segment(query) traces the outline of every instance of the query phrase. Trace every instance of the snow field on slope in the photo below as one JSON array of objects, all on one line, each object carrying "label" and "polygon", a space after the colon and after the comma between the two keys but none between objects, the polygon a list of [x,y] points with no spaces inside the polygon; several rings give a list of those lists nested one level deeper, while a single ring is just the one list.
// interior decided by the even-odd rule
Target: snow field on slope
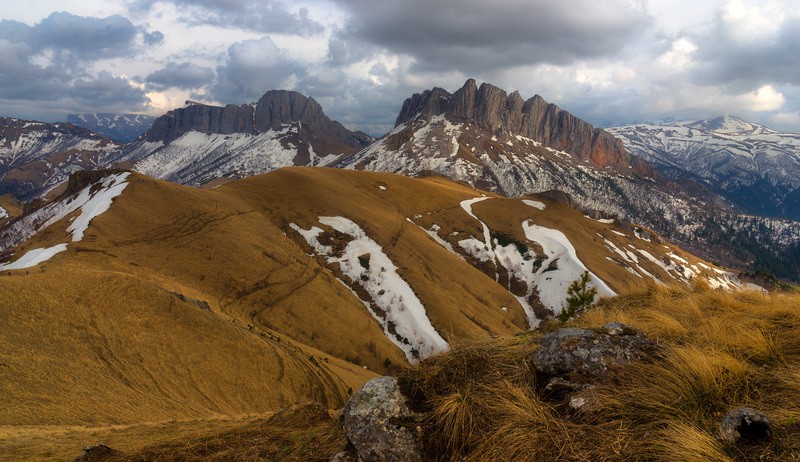
[{"label": "snow field on slope", "polygon": [[[46,228],[76,211],[80,210],[81,214],[74,218],[67,230],[73,242],[81,241],[92,220],[108,210],[114,198],[120,195],[128,184],[126,180],[130,173],[124,172],[118,174],[110,175],[102,180],[100,189],[92,193],[92,185],[87,186],[74,196],[46,206],[26,216],[14,223],[7,229],[3,240],[0,244],[0,250],[9,250],[34,236],[38,231]],[[43,249],[32,249],[15,262],[10,264],[0,265],[0,269],[17,269],[35,266],[39,263],[46,261],[54,255],[66,249],[67,243]]]},{"label": "snow field on slope", "polygon": [[37,265],[42,262],[49,260],[53,256],[67,249],[67,243],[63,243],[47,248],[39,248],[30,250],[16,261],[12,263],[4,264],[0,264],[0,270],[8,270],[29,268]]},{"label": "snow field on slope", "polygon": [[8,215],[7,211],[2,207],[0,207],[0,219],[7,217]]},{"label": "snow field on slope", "polygon": [[545,210],[546,206],[544,203],[537,201],[525,199],[521,201],[527,205],[531,207],[535,208],[539,210]]},{"label": "snow field on slope", "polygon": [[[415,352],[421,360],[435,353],[448,349],[448,345],[431,324],[424,307],[408,283],[401,278],[396,267],[391,260],[383,251],[381,246],[366,235],[364,231],[354,222],[344,217],[318,217],[321,223],[353,238],[346,246],[341,256],[332,255],[333,249],[320,243],[319,236],[323,231],[317,227],[313,227],[309,230],[304,230],[295,224],[291,224],[317,253],[328,257],[328,264],[338,263],[340,270],[367,292],[376,306],[386,313],[385,319],[369,310],[375,319],[383,326],[386,336],[405,352],[407,359],[411,362],[416,361]],[[395,332],[406,341],[401,341],[389,332],[389,323],[394,325]]]},{"label": "snow field on slope", "polygon": [[[538,290],[539,298],[543,305],[557,314],[562,310],[566,299],[568,286],[587,269],[578,258],[573,246],[562,232],[544,227],[533,225],[527,219],[522,225],[527,239],[540,244],[547,258],[537,269],[535,259],[522,254],[516,245],[512,243],[503,246],[493,242],[489,227],[476,216],[472,210],[472,205],[489,198],[483,197],[462,201],[461,206],[469,216],[480,222],[483,230],[484,242],[474,238],[463,239],[458,243],[465,252],[482,262],[493,260],[498,268],[503,267],[508,271],[509,281],[516,279],[525,282],[528,289],[524,297],[515,295],[527,316],[531,328],[535,328],[540,322],[528,300],[533,293],[534,288]],[[613,296],[617,294],[599,278],[590,272],[592,284],[597,287],[599,296]],[[556,269],[548,269],[551,263],[557,260]],[[496,281],[500,277],[496,274]]]},{"label": "snow field on slope", "polygon": [[[187,133],[135,164],[136,170],[150,176],[163,179],[176,179],[189,166],[200,167],[199,172],[205,176],[204,166],[208,169],[213,169],[213,177],[220,177],[233,172],[248,176],[292,165],[297,153],[297,148],[286,149],[277,137],[291,133],[293,125],[287,125],[276,131],[269,131],[255,135],[242,133],[224,134],[209,134],[193,131]],[[311,154],[313,158],[317,158],[315,154]]]},{"label": "snow field on slope", "polygon": [[[557,314],[563,309],[569,285],[589,269],[578,258],[574,247],[562,231],[533,224],[531,220],[526,220],[522,225],[526,238],[531,241],[539,243],[548,259],[544,262],[536,275],[536,284],[541,302]],[[597,289],[598,296],[615,296],[616,294],[605,282],[591,272],[589,272],[591,284]],[[549,265],[557,259],[557,269],[549,269]]]}]

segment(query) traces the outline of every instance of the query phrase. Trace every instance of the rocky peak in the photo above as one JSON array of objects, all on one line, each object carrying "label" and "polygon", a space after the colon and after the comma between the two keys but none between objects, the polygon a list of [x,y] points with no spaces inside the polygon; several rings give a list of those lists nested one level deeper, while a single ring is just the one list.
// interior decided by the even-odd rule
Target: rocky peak
[{"label": "rocky peak", "polygon": [[311,127],[338,141],[355,148],[360,148],[369,143],[371,138],[361,133],[349,131],[339,123],[328,118],[317,101],[294,91],[278,90],[270,90],[255,103],[238,105],[230,104],[223,107],[188,101],[184,107],[173,110],[155,120],[152,127],[145,135],[146,141],[162,141],[167,144],[190,131],[225,134],[238,133],[256,134],[279,129],[287,124],[298,123]]},{"label": "rocky peak", "polygon": [[597,128],[537,96],[524,101],[517,90],[509,95],[503,90],[485,82],[478,87],[474,79],[469,79],[453,95],[438,87],[413,96],[405,101],[395,125],[407,122],[416,117],[426,117],[443,114],[450,120],[462,122],[469,121],[496,135],[514,134],[533,139],[549,147],[568,152],[582,160],[589,160],[600,167],[613,166],[621,168],[633,167],[638,173],[652,175],[653,171],[647,163],[631,157],[626,151],[621,141],[601,129]]}]

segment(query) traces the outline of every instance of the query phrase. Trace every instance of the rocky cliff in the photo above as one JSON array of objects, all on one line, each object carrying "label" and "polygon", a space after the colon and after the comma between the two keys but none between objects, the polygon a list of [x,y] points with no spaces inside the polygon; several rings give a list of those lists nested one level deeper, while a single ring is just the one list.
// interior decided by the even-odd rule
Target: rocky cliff
[{"label": "rocky cliff", "polygon": [[537,95],[525,101],[517,91],[510,93],[485,82],[479,88],[474,79],[470,79],[458,90],[452,94],[441,88],[435,88],[413,96],[405,101],[396,122],[396,126],[407,122],[418,116],[426,117],[442,114],[454,122],[472,121],[482,128],[497,135],[514,134],[535,140],[548,147],[569,153],[583,160],[589,160],[599,167],[613,166],[620,168],[633,167],[638,173],[652,175],[652,170],[648,164],[630,156],[626,151],[621,141],[602,129],[596,128]]},{"label": "rocky cliff", "polygon": [[283,126],[294,123],[299,123],[313,128],[326,137],[357,149],[365,146],[372,141],[371,137],[360,132],[352,132],[326,116],[318,102],[297,92],[282,90],[271,90],[266,93],[255,103],[239,105],[230,104],[223,107],[203,104],[189,101],[184,107],[173,110],[155,120],[152,127],[145,135],[145,140],[151,142],[162,141],[166,144],[191,131],[204,133],[231,134],[236,133],[255,134],[278,130]]}]

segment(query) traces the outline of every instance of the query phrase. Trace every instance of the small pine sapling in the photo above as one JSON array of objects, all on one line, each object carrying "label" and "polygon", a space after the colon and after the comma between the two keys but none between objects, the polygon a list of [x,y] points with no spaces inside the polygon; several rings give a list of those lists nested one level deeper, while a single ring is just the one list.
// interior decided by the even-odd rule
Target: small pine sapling
[{"label": "small pine sapling", "polygon": [[567,305],[558,316],[559,321],[563,323],[580,313],[591,307],[597,294],[597,288],[588,285],[590,280],[588,271],[585,271],[578,279],[572,282],[567,291],[568,296],[566,300]]}]

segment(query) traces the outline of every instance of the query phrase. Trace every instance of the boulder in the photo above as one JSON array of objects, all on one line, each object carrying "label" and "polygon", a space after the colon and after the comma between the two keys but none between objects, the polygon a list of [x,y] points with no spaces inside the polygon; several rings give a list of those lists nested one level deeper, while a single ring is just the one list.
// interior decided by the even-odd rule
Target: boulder
[{"label": "boulder", "polygon": [[771,435],[771,421],[766,415],[752,408],[743,407],[734,409],[727,413],[721,423],[720,430],[722,438],[727,441],[736,442],[741,440],[746,441],[758,441],[768,439]]},{"label": "boulder", "polygon": [[371,380],[351,396],[342,412],[342,420],[348,438],[361,461],[372,461],[415,462],[423,460],[419,435],[418,423],[420,419],[420,415],[410,410],[406,399],[401,393],[396,378],[386,376]]},{"label": "boulder", "polygon": [[656,354],[660,347],[631,328],[621,323],[611,323],[598,330],[574,328],[563,328],[542,337],[540,348],[532,355],[531,362],[538,374],[548,379],[561,376],[582,377],[589,379],[600,377],[610,370],[617,369],[630,362],[648,360]]}]

